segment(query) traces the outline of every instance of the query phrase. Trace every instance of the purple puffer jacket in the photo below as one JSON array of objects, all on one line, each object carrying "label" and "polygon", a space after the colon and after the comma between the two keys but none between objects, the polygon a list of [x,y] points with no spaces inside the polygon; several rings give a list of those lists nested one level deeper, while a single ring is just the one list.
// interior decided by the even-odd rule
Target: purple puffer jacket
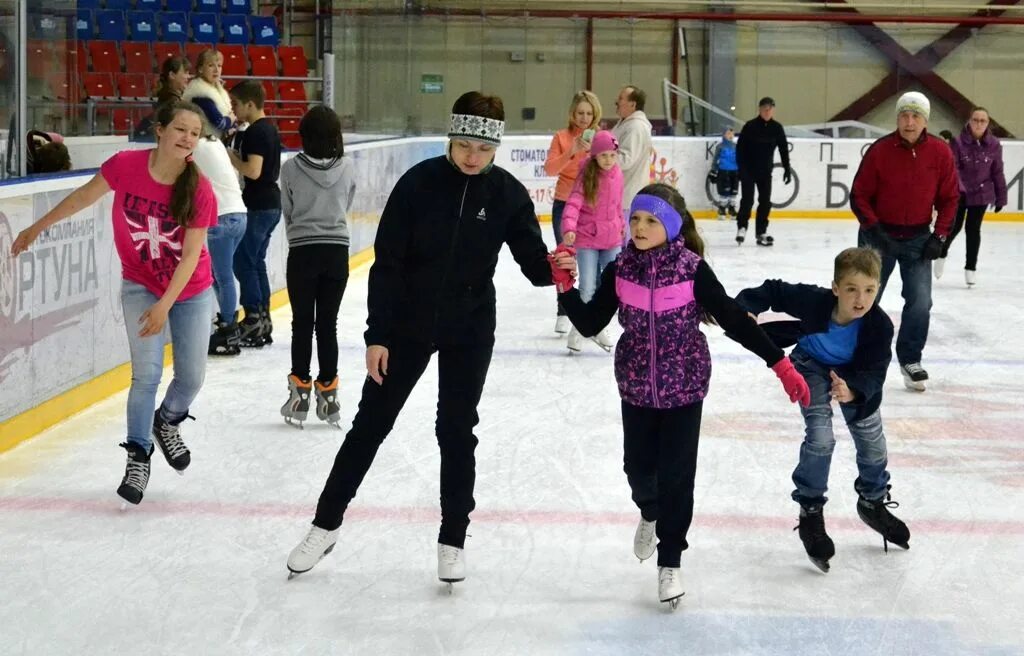
[{"label": "purple puffer jacket", "polygon": [[625,332],[617,343],[615,354],[615,374],[622,400],[636,407],[672,408],[692,404],[703,399],[708,391],[711,369],[710,355],[705,336],[699,329],[702,312],[694,297],[694,277],[700,258],[685,247],[681,238],[661,248],[641,252],[630,242],[616,261],[616,291],[619,301],[618,317]]},{"label": "purple puffer jacket", "polygon": [[1007,206],[1007,187],[1004,174],[1001,143],[988,129],[980,141],[974,138],[969,127],[965,126],[959,137],[952,141],[951,145],[962,191],[966,194],[966,205],[971,206]]}]

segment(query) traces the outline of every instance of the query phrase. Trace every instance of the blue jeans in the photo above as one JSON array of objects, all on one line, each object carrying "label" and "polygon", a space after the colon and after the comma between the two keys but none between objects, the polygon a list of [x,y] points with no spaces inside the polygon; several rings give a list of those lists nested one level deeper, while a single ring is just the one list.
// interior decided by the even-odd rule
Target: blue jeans
[{"label": "blue jeans", "polygon": [[244,235],[247,223],[247,213],[228,213],[218,217],[218,225],[208,230],[207,237],[207,246],[211,257],[215,291],[221,316],[228,325],[235,324],[238,298],[233,267],[235,252]]},{"label": "blue jeans", "polygon": [[906,240],[890,238],[886,244],[877,243],[863,231],[859,231],[858,246],[870,246],[879,251],[882,261],[881,284],[878,295],[879,304],[890,276],[898,262],[903,285],[902,294],[905,301],[901,322],[896,342],[897,361],[902,365],[921,362],[923,350],[927,340],[930,319],[932,280],[932,262],[922,258],[923,247],[929,237],[928,232]]},{"label": "blue jeans", "polygon": [[[827,500],[828,480],[835,439],[832,427],[831,386],[829,367],[815,360],[801,351],[799,347],[789,356],[797,371],[803,375],[810,389],[811,401],[809,407],[800,407],[805,423],[805,437],[800,449],[799,463],[791,476],[796,487],[791,496],[800,504],[824,504]],[[851,407],[840,405],[857,452],[856,459],[859,475],[854,484],[855,490],[866,499],[875,500],[885,497],[888,482],[886,442],[879,410],[857,422],[852,420],[855,410]]]},{"label": "blue jeans", "polygon": [[266,255],[272,233],[281,218],[281,209],[249,211],[244,235],[235,253],[234,262],[234,272],[239,281],[241,292],[241,303],[244,308],[255,308],[268,305],[271,293],[266,264]]},{"label": "blue jeans", "polygon": [[587,303],[593,296],[598,286],[602,272],[608,264],[615,260],[621,249],[620,245],[609,249],[578,249],[577,254],[577,260],[580,298]]},{"label": "blue jeans", "polygon": [[133,282],[122,280],[121,298],[131,357],[132,379],[127,402],[127,441],[138,445],[148,452],[152,443],[151,437],[157,393],[164,365],[164,348],[169,334],[173,350],[173,378],[167,389],[160,409],[164,418],[171,421],[183,418],[197,395],[204,381],[209,339],[209,323],[214,292],[210,288],[186,300],[176,302],[171,308],[165,328],[160,334],[143,338],[138,335],[140,328],[139,319],[159,298],[143,286]]}]

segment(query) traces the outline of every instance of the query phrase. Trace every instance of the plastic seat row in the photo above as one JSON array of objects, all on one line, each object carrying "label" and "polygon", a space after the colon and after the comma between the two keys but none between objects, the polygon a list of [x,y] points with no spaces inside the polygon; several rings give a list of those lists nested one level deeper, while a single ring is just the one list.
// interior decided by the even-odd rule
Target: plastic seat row
[{"label": "plastic seat row", "polygon": [[75,33],[79,40],[100,39],[118,41],[158,41],[220,43],[276,45],[281,41],[275,18],[271,16],[239,15],[222,15],[210,13],[159,12],[147,11],[95,10],[79,9],[76,14]]},{"label": "plastic seat row", "polygon": [[77,5],[78,9],[112,9],[125,10],[138,9],[156,11],[160,10],[189,12],[194,10],[204,12],[243,14],[248,14],[252,12],[251,0],[78,0]]},{"label": "plastic seat row", "polygon": [[[81,72],[89,71],[115,73],[122,71],[132,73],[158,73],[164,60],[184,55],[194,67],[200,53],[210,48],[211,44],[194,43],[182,44],[166,42],[159,43],[98,41],[74,44],[75,69]],[[302,46],[251,46],[247,48],[240,45],[218,44],[216,48],[224,57],[223,76],[288,77],[306,77],[308,73],[305,54]],[[29,64],[45,71],[52,63],[46,53],[49,49],[47,42],[30,40],[29,47],[34,56]]]}]

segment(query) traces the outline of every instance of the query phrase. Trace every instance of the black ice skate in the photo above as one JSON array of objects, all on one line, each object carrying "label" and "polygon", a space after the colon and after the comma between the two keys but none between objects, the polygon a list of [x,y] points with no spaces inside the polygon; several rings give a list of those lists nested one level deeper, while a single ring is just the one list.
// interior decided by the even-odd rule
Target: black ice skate
[{"label": "black ice skate", "polygon": [[269,306],[262,306],[260,309],[261,331],[261,336],[265,344],[269,345],[273,343],[272,333],[273,329],[273,324],[271,319]]},{"label": "black ice skate", "polygon": [[919,391],[923,392],[926,388],[925,384],[929,377],[927,371],[923,368],[919,362],[900,365],[900,369],[904,382],[906,388],[912,391]]},{"label": "black ice skate", "polygon": [[246,308],[245,313],[245,318],[239,323],[240,335],[240,346],[251,348],[262,348],[265,343],[263,335],[263,325],[260,308]]},{"label": "black ice skate", "polygon": [[[149,480],[151,463],[152,445],[148,454],[141,447],[128,441],[119,445],[127,450],[127,460],[125,473],[117,493],[125,502],[136,505],[141,502]],[[122,509],[127,508],[126,504],[122,504]]]},{"label": "black ice skate", "polygon": [[801,505],[798,526],[793,529],[799,531],[799,535],[810,561],[824,573],[828,573],[830,568],[829,561],[835,554],[835,548],[833,542],[826,532],[823,517],[823,506],[818,504]]},{"label": "black ice skate", "polygon": [[876,500],[869,500],[860,495],[857,504],[857,512],[862,521],[883,537],[883,548],[887,552],[889,542],[897,545],[904,549],[909,549],[909,530],[906,524],[890,513],[888,509],[899,507],[899,503],[891,500],[891,495],[887,492],[883,498]]},{"label": "black ice skate", "polygon": [[214,333],[210,337],[208,355],[219,356],[232,356],[240,354],[241,350],[240,347],[241,335],[239,325],[237,322],[230,325],[227,324],[222,315],[218,314],[214,323],[215,329]]},{"label": "black ice skate", "polygon": [[181,439],[179,429],[180,424],[187,418],[195,419],[190,415],[186,415],[172,422],[163,419],[159,407],[155,412],[153,426],[153,436],[169,465],[181,475],[190,463],[190,452]]}]

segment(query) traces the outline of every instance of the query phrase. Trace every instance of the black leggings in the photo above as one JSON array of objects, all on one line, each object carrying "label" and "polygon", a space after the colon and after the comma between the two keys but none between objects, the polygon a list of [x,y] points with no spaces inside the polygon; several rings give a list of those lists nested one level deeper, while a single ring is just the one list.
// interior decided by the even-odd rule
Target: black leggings
[{"label": "black leggings", "polygon": [[952,230],[943,248],[942,257],[946,257],[953,241],[966,224],[966,252],[965,269],[975,271],[980,247],[980,231],[982,222],[988,205],[979,205],[968,206],[962,203],[958,207]]},{"label": "black leggings", "polygon": [[[475,507],[473,495],[475,484],[475,449],[478,440],[472,431],[479,421],[477,410],[490,362],[493,345],[437,346],[439,389],[435,430],[440,453],[440,503],[442,518],[438,542],[463,549],[470,514]],[[380,386],[367,376],[361,399],[350,430],[345,437],[319,500],[313,525],[328,530],[334,530],[341,526],[344,514],[371,465],[380,446],[391,431],[399,413],[428,364],[435,349],[429,345],[399,340],[390,345],[387,374]]]},{"label": "black leggings", "polygon": [[291,374],[309,381],[313,334],[316,334],[319,371],[317,378],[322,383],[329,383],[337,376],[338,360],[337,317],[349,275],[347,246],[332,244],[313,244],[290,248],[287,261],[286,273],[287,287],[292,311]]},{"label": "black leggings", "polygon": [[624,431],[624,468],[632,493],[632,498],[647,521],[657,521],[656,531],[658,539],[658,566],[679,567],[682,551],[688,548],[686,537],[693,515],[693,493],[702,409],[702,402],[676,408],[662,409],[633,406],[623,401],[621,405]]}]

